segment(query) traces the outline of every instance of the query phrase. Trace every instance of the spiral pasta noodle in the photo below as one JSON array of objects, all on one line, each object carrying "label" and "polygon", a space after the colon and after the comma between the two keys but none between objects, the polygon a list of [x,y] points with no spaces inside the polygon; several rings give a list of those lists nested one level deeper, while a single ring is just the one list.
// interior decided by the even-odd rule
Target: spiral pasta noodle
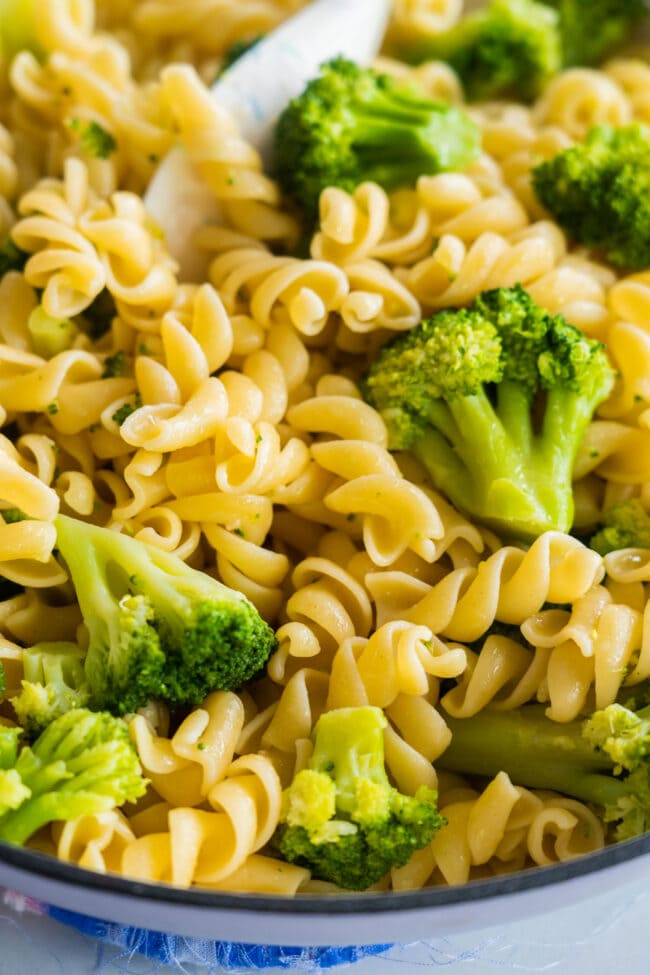
[{"label": "spiral pasta noodle", "polygon": [[[487,711],[508,712],[535,704],[559,729],[642,689],[650,677],[650,550],[630,547],[602,556],[585,544],[614,502],[634,498],[650,511],[650,270],[613,269],[598,251],[578,247],[543,208],[533,188],[533,167],[583,140],[593,126],[649,122],[649,67],[643,56],[617,55],[600,69],[577,67],[558,73],[530,106],[501,100],[466,106],[462,79],[441,60],[408,66],[398,52],[459,22],[462,0],[396,0],[377,69],[471,115],[481,131],[481,154],[461,171],[423,172],[407,186],[327,186],[320,195],[317,222],[309,228],[210,88],[241,47],[267,33],[305,5],[304,0],[38,0],[37,48],[0,56],[0,669],[0,722],[14,725],[27,648],[41,642],[88,640],[66,564],[57,551],[55,519],[60,513],[113,530],[180,558],[247,597],[277,634],[277,648],[262,671],[237,691],[216,690],[182,714],[154,701],[124,719],[149,787],[139,803],[43,829],[30,845],[80,867],[150,882],[289,896],[337,889],[280,858],[272,840],[282,816],[282,792],[311,759],[316,722],[328,710],[371,706],[385,713],[384,759],[391,784],[410,797],[423,785],[437,791],[445,825],[428,845],[376,883],[376,891],[448,885],[563,861],[597,850],[616,837],[600,811],[566,796],[525,787],[503,770],[489,780],[442,770],[454,727]],[[605,345],[616,372],[615,389],[591,421],[575,460],[573,533],[550,531],[520,545],[475,522],[436,490],[424,466],[407,451],[391,451],[385,419],[364,399],[364,376],[381,346],[440,310],[467,307],[483,290],[523,285],[535,302]],[[161,160],[183,153],[205,195],[204,224],[178,248],[149,214],[147,192]]]}]

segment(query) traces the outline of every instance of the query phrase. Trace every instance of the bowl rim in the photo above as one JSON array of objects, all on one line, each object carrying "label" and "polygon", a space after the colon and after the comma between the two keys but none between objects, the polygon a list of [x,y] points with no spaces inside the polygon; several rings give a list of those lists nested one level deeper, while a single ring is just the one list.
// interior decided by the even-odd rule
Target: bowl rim
[{"label": "bowl rim", "polygon": [[599,850],[546,866],[531,867],[511,873],[475,880],[461,885],[431,887],[399,892],[353,892],[341,894],[301,894],[297,896],[218,891],[200,887],[182,888],[166,883],[153,883],[134,880],[112,873],[101,873],[58,859],[53,855],[0,842],[0,862],[28,873],[70,887],[90,888],[95,891],[123,898],[143,898],[166,905],[239,912],[306,916],[404,912],[439,908],[508,896],[567,882],[612,868],[650,853],[650,832],[631,839],[617,842]]}]

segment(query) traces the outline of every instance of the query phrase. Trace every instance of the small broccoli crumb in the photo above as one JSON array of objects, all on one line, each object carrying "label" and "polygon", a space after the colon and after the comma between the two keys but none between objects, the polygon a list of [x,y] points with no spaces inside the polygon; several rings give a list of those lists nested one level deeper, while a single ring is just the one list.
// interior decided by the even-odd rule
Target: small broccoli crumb
[{"label": "small broccoli crumb", "polygon": [[46,408],[46,412],[50,415],[56,415],[59,411],[59,407],[56,401],[53,401],[48,404]]},{"label": "small broccoli crumb", "polygon": [[113,413],[112,418],[120,427],[129,416],[142,406],[142,400],[140,394],[136,393],[133,403],[127,402],[123,404]]},{"label": "small broccoli crumb", "polygon": [[246,537],[245,534],[244,530],[241,528],[235,528],[234,530],[234,534],[238,535],[239,537],[244,538]]},{"label": "small broccoli crumb", "polygon": [[67,121],[68,128],[79,135],[83,151],[87,154],[99,158],[106,159],[118,149],[115,137],[94,120],[86,123],[76,117]]},{"label": "small broccoli crumb", "polygon": [[126,362],[124,350],[120,350],[112,355],[107,356],[104,362],[104,370],[102,374],[102,378],[108,378],[126,375]]}]

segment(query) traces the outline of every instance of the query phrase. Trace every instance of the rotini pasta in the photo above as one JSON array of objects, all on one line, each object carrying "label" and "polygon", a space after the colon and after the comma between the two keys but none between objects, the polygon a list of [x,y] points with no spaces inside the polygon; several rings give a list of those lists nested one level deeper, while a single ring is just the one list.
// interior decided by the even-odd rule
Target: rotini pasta
[{"label": "rotini pasta", "polygon": [[[371,889],[400,891],[467,881],[566,860],[598,849],[617,837],[600,809],[552,791],[525,787],[513,773],[463,776],[443,769],[457,723],[532,707],[565,732],[570,724],[642,690],[650,679],[650,549],[629,547],[601,556],[586,543],[613,503],[632,498],[650,511],[650,270],[613,268],[598,250],[578,247],[543,208],[533,186],[533,167],[582,141],[593,126],[650,122],[650,67],[642,55],[559,72],[531,105],[502,100],[466,105],[462,79],[444,62],[404,63],[399,52],[457,24],[463,0],[397,0],[376,69],[470,115],[481,131],[480,153],[461,171],[422,171],[407,185],[328,186],[319,196],[315,226],[308,226],[210,87],[238,51],[306,5],[303,0],[40,0],[36,47],[0,57],[0,673],[0,724],[14,725],[31,645],[69,640],[86,650],[89,637],[57,539],[58,513],[102,526],[176,556],[245,596],[275,631],[278,645],[262,672],[238,690],[215,690],[181,713],[155,700],[124,719],[149,786],[138,803],[54,824],[31,839],[32,846],[83,868],[185,887],[285,895],[339,890],[282,858],[272,841],[283,813],[283,791],[310,762],[316,723],[329,710],[370,706],[383,710],[385,764],[391,784],[410,797],[423,786],[436,791],[446,825],[404,865],[390,871]],[[575,460],[573,533],[549,531],[520,543],[456,509],[410,452],[390,449],[389,422],[366,401],[365,375],[379,348],[441,310],[467,307],[484,290],[519,286],[539,305],[604,345],[616,372],[614,389],[592,418]],[[147,189],[165,156],[188,163],[206,205],[199,231],[174,212],[156,222]]]}]

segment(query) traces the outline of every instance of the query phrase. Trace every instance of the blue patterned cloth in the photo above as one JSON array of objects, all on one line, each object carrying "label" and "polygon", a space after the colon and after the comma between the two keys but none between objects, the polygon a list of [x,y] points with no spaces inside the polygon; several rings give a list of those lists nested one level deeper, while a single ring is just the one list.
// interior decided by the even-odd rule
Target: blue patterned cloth
[{"label": "blue patterned cloth", "polygon": [[48,916],[106,944],[143,955],[150,959],[166,964],[196,963],[226,972],[253,972],[273,968],[298,970],[302,973],[315,973],[344,964],[351,964],[369,956],[384,953],[394,945],[389,944],[365,946],[331,947],[302,947],[244,944],[185,937],[116,924],[59,908],[45,905],[31,899],[5,892],[4,902],[21,910]]}]

